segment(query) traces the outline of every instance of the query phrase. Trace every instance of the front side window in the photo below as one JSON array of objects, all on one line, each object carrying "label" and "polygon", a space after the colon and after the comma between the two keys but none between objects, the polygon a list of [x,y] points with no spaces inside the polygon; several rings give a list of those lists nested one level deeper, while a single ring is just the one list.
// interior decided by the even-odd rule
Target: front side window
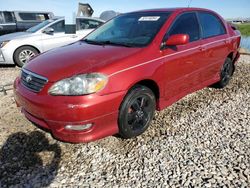
[{"label": "front side window", "polygon": [[36,13],[35,16],[36,20],[39,21],[43,21],[49,18],[44,14]]},{"label": "front side window", "polygon": [[94,20],[88,19],[77,19],[76,26],[77,24],[77,30],[92,29],[94,29],[98,27],[102,24],[102,22]]},{"label": "front side window", "polygon": [[19,13],[19,15],[22,20],[29,21],[43,21],[47,19],[49,19],[49,18],[47,14],[39,13]]},{"label": "front side window", "polygon": [[198,14],[202,29],[203,37],[203,38],[207,38],[215,36],[222,35],[226,33],[225,29],[218,17],[212,14],[205,12],[199,12]]},{"label": "front side window", "polygon": [[36,20],[36,18],[35,14],[31,13],[19,13],[20,18],[23,20],[27,21]]},{"label": "front side window", "polygon": [[185,34],[189,35],[190,41],[191,42],[196,41],[200,39],[200,31],[199,26],[196,15],[195,13],[186,13],[177,18],[177,19],[174,23],[170,30],[167,34],[167,36],[169,36],[177,34]]},{"label": "front side window", "polygon": [[52,20],[47,20],[42,22],[39,24],[32,27],[27,30],[27,32],[32,32],[32,33],[36,32],[41,29],[55,21],[57,19],[50,19]]},{"label": "front side window", "polygon": [[4,20],[5,18],[5,23],[14,23],[14,19],[12,13],[10,12],[3,12]]},{"label": "front side window", "polygon": [[66,32],[65,31],[65,21],[63,20],[61,21],[60,21],[50,26],[50,27],[54,29],[54,33]]},{"label": "front side window", "polygon": [[168,18],[171,13],[169,12],[139,12],[135,13],[124,14],[119,16],[111,20],[98,28],[93,32],[86,37],[85,41],[103,42],[111,44],[126,44],[132,47],[142,47],[148,45],[154,38]]}]

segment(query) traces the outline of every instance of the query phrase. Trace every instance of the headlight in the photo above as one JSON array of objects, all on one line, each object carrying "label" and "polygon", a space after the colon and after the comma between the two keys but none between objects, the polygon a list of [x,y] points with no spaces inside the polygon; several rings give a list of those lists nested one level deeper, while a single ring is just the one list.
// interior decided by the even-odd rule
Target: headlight
[{"label": "headlight", "polygon": [[2,48],[9,42],[11,41],[2,41],[4,42],[0,42],[0,48]]},{"label": "headlight", "polygon": [[83,95],[94,93],[95,93],[103,89],[106,85],[108,81],[108,80],[107,76],[99,73],[90,73],[92,74],[87,74],[77,75],[73,77],[61,80],[52,85],[48,92],[52,95],[70,95],[74,96]]}]

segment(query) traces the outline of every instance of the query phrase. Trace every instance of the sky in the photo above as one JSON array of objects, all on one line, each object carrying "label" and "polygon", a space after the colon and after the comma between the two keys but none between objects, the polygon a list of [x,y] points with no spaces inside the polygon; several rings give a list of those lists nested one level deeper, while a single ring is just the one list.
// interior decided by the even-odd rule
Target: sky
[{"label": "sky", "polygon": [[91,0],[86,1],[80,0],[0,0],[0,10],[14,10],[37,11],[51,11],[57,16],[73,17],[73,13],[77,12],[78,4],[79,2],[84,3],[89,3],[95,11],[94,14],[95,17],[99,17],[102,12],[106,10],[114,10],[121,13],[143,9],[156,8],[181,7],[187,7],[189,2],[192,1],[191,7],[199,7],[211,9],[217,12],[225,18],[236,18],[240,17],[245,18],[250,18],[250,0]]}]

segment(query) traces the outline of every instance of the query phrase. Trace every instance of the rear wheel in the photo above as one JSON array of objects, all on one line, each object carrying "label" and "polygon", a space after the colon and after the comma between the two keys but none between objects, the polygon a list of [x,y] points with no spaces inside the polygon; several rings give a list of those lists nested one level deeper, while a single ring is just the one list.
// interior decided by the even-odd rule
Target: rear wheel
[{"label": "rear wheel", "polygon": [[119,116],[118,120],[119,130],[119,135],[123,138],[130,138],[135,137],[145,132],[153,118],[156,107],[156,102],[154,93],[148,88],[144,86],[138,85],[137,85],[131,89],[123,101],[120,108]]},{"label": "rear wheel", "polygon": [[26,63],[27,63],[28,60],[33,57],[39,53],[35,48],[28,46],[24,46],[19,48],[15,51],[14,56],[14,60],[17,65],[17,66],[21,67]]},{"label": "rear wheel", "polygon": [[222,67],[220,74],[220,81],[214,84],[213,86],[216,88],[223,88],[227,85],[228,85],[229,82],[234,72],[234,65],[231,59],[229,58],[228,57]]}]

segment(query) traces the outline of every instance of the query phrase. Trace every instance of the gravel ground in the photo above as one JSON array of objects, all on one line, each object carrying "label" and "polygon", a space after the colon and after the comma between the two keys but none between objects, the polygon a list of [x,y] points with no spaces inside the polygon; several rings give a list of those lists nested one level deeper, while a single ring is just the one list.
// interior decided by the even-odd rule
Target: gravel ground
[{"label": "gravel ground", "polygon": [[[50,135],[36,128],[24,118],[15,106],[12,90],[5,96],[0,92],[0,187],[77,187],[162,187],[250,187],[250,82],[250,56],[242,56],[238,64],[234,77],[228,87],[222,90],[207,88],[186,97],[165,110],[157,113],[148,131],[141,136],[130,140],[124,140],[114,137],[109,137],[92,143],[75,145],[56,141]],[[10,82],[18,75],[18,69],[13,67],[9,68],[0,68],[0,85]]]}]

